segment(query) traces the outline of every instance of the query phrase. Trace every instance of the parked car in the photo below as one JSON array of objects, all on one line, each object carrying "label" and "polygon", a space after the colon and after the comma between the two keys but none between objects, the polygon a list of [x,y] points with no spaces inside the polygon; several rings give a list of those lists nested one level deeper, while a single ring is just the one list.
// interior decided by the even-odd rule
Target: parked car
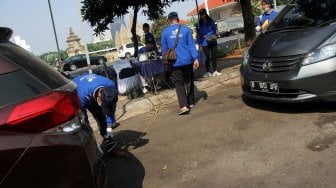
[{"label": "parked car", "polygon": [[[86,54],[77,54],[77,55],[67,58],[64,62],[63,67],[63,71],[72,71],[78,69],[76,68],[80,68],[88,66],[86,56]],[[103,56],[89,56],[90,60],[90,64],[93,65],[98,65],[102,64],[103,61],[107,61],[107,59]]]},{"label": "parked car", "polygon": [[93,132],[89,125],[83,121],[83,115],[80,110],[80,101],[76,91],[76,85],[37,57],[9,41],[12,29],[0,27],[0,141],[0,187],[4,188],[25,187],[33,187],[38,188],[51,187],[56,188],[71,187],[75,188],[79,187],[94,188],[104,186],[105,182],[106,171],[98,150]]},{"label": "parked car", "polygon": [[[134,54],[134,43],[128,43],[123,45],[118,48],[118,57],[120,58],[124,58],[128,59],[132,57]],[[138,45],[138,49],[145,46],[143,44],[139,43]]]},{"label": "parked car", "polygon": [[256,99],[281,102],[300,102],[317,100],[336,101],[336,25],[335,21],[336,15],[336,1],[322,0],[300,1],[294,1],[284,8],[268,27],[266,31],[261,32],[249,49],[245,51],[243,63],[241,67],[242,88],[245,96]]}]

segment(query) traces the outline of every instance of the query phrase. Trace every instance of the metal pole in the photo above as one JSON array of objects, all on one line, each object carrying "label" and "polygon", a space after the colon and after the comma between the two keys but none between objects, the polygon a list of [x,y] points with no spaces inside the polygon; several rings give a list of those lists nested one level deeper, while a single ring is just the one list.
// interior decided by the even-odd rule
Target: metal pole
[{"label": "metal pole", "polygon": [[198,2],[199,1],[195,0],[196,4],[197,16],[197,20],[199,23],[199,13],[198,15],[199,11]]},{"label": "metal pole", "polygon": [[208,15],[210,15],[208,5],[207,0],[204,0],[205,6],[206,11]]},{"label": "metal pole", "polygon": [[55,27],[53,16],[51,7],[50,2],[50,0],[48,0],[48,3],[51,17],[53,28],[54,33],[55,37],[56,44],[57,46],[58,60],[59,62],[60,60],[60,53],[58,41]]},{"label": "metal pole", "polygon": [[77,3],[79,14],[79,16],[81,24],[81,29],[82,37],[84,37],[83,39],[84,45],[85,52],[88,66],[88,70],[89,74],[92,74],[93,71],[92,70],[90,59],[88,51],[87,43],[84,40],[86,39],[84,39],[85,37],[86,35],[83,22],[81,13],[80,8],[80,0],[78,0]]}]

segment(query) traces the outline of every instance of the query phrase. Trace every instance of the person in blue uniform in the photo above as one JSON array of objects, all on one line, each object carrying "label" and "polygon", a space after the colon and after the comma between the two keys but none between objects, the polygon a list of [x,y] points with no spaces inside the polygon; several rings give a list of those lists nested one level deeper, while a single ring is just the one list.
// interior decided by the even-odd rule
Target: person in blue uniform
[{"label": "person in blue uniform", "polygon": [[93,74],[85,74],[74,78],[73,80],[77,85],[77,91],[80,99],[81,105],[81,110],[85,117],[85,122],[89,123],[88,117],[87,110],[92,114],[94,118],[97,122],[99,128],[100,134],[103,138],[103,142],[101,146],[102,150],[106,153],[112,154],[114,156],[122,156],[126,154],[119,149],[116,148],[116,142],[113,138],[112,128],[116,127],[118,125],[115,120],[115,112],[118,99],[118,91],[114,82],[107,78],[99,75]]},{"label": "person in blue uniform", "polygon": [[262,1],[261,5],[264,12],[260,17],[258,21],[256,29],[257,31],[264,30],[266,29],[269,24],[273,21],[278,14],[278,12],[274,10],[274,7],[273,0],[262,0]]},{"label": "person in blue uniform", "polygon": [[191,29],[184,25],[179,24],[179,18],[177,12],[172,12],[168,14],[168,21],[170,25],[165,28],[162,33],[161,39],[162,53],[163,54],[169,49],[174,47],[175,43],[176,37],[178,37],[178,41],[175,49],[176,53],[176,61],[172,64],[171,71],[171,75],[172,81],[175,87],[180,109],[177,113],[179,115],[189,113],[191,107],[195,106],[194,95],[194,86],[193,69],[198,69],[199,65],[198,58],[198,53],[196,49],[195,43],[191,33]]},{"label": "person in blue uniform", "polygon": [[153,42],[153,46],[152,48],[157,51],[158,49],[156,45],[155,37],[154,36],[150,31],[150,25],[148,23],[144,23],[143,26],[143,30],[145,34],[145,41],[151,41]]},{"label": "person in blue uniform", "polygon": [[[205,9],[200,9],[198,14],[200,18],[199,22],[197,26],[197,41],[200,46],[202,49],[206,57],[205,63],[206,65],[206,71],[203,77],[215,76],[219,76],[222,74],[221,73],[217,71],[217,63],[216,54],[217,48],[216,31],[216,27],[215,23],[207,13]],[[210,37],[212,37],[211,44],[210,41],[206,39]],[[212,66],[212,72],[211,69],[211,64]]]}]

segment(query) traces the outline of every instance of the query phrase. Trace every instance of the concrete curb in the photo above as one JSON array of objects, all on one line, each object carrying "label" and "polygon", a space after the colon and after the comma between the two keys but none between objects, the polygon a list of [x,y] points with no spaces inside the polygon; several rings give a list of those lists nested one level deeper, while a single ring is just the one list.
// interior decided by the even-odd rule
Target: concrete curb
[{"label": "concrete curb", "polygon": [[[177,97],[174,89],[170,90],[159,91],[159,94],[155,95],[147,95],[142,98],[130,100],[128,99],[118,102],[117,106],[116,117],[118,121],[122,120],[152,111],[153,110],[160,106],[170,104],[177,101]],[[225,81],[233,79],[239,77],[239,69],[240,65],[228,68],[222,70],[222,76],[212,77],[198,81],[195,81],[195,87],[199,90],[203,90],[207,91],[207,88],[220,84],[224,83]]]}]

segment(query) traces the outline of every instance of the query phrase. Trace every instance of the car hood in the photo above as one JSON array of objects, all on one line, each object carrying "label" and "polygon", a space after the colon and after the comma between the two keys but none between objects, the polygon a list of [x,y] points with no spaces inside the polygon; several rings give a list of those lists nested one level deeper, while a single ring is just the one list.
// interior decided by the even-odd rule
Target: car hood
[{"label": "car hood", "polygon": [[321,44],[327,39],[335,32],[336,28],[336,24],[318,28],[312,28],[296,30],[286,30],[275,32],[261,33],[257,38],[250,49],[250,55],[254,57],[276,57],[296,55],[301,54],[305,54],[310,52]]}]

